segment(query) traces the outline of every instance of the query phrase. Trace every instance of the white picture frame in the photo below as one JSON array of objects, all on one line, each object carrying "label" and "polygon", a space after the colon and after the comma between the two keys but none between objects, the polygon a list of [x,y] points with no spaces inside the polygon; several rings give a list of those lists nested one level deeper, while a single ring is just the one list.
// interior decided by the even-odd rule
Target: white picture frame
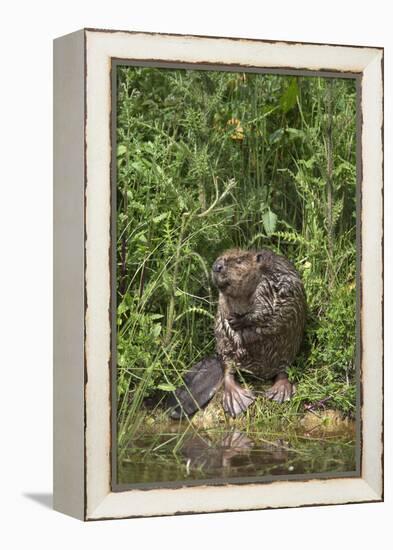
[{"label": "white picture frame", "polygon": [[[56,510],[84,520],[149,516],[379,501],[383,499],[383,186],[383,48],[297,43],[85,29],[54,40],[54,211],[55,219],[54,242],[55,308],[54,319],[54,506]],[[300,480],[280,480],[264,483],[186,486],[179,488],[156,488],[113,491],[111,487],[112,410],[111,351],[111,71],[113,60],[133,60],[137,62],[242,67],[296,74],[300,71],[315,74],[353,73],[359,79],[361,119],[359,130],[361,156],[359,186],[361,201],[358,248],[361,278],[359,308],[361,323],[360,383],[361,387],[360,418],[361,467],[359,477]]]}]

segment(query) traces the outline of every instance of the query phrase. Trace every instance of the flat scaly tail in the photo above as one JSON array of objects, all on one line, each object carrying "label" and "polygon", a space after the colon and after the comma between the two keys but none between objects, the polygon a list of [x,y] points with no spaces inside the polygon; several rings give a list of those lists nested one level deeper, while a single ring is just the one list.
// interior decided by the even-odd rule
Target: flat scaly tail
[{"label": "flat scaly tail", "polygon": [[176,389],[168,400],[168,405],[171,409],[170,416],[173,419],[179,419],[183,416],[191,416],[206,406],[221,386],[224,379],[224,368],[222,359],[218,356],[213,356],[204,359],[192,366],[183,378],[183,385]]}]

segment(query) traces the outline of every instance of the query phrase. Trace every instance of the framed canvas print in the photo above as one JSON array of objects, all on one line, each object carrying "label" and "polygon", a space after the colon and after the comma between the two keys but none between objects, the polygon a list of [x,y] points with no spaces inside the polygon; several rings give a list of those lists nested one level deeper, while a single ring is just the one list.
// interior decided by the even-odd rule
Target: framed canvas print
[{"label": "framed canvas print", "polygon": [[57,510],[85,520],[381,501],[383,494],[383,52],[380,48],[84,29],[54,41],[54,300],[54,505]]}]

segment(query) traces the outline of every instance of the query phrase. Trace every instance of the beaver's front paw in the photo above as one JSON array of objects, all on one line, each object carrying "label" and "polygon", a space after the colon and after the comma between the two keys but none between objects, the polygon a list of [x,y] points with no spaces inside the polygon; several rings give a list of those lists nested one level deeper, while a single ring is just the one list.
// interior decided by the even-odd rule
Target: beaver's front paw
[{"label": "beaver's front paw", "polygon": [[233,314],[227,318],[229,324],[232,330],[237,331],[242,329],[246,327],[250,324],[245,314],[242,315],[238,314]]}]

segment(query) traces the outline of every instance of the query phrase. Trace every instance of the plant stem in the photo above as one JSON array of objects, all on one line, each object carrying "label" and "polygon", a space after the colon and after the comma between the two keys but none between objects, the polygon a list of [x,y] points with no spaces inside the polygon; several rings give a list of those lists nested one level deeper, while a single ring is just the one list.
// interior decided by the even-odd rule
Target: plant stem
[{"label": "plant stem", "polygon": [[182,218],[175,254],[174,267],[173,271],[172,288],[167,313],[167,321],[166,332],[163,341],[164,346],[167,346],[170,342],[172,334],[174,320],[175,318],[175,294],[177,286],[180,259],[180,255],[183,242],[183,239],[186,227],[186,222],[188,213],[183,213]]},{"label": "plant stem", "polygon": [[334,241],[333,226],[333,111],[332,107],[333,99],[333,80],[329,78],[327,86],[327,107],[328,113],[327,136],[327,174],[326,181],[327,203],[327,222],[328,242],[329,264],[329,284],[333,284],[332,277],[332,269]]}]

